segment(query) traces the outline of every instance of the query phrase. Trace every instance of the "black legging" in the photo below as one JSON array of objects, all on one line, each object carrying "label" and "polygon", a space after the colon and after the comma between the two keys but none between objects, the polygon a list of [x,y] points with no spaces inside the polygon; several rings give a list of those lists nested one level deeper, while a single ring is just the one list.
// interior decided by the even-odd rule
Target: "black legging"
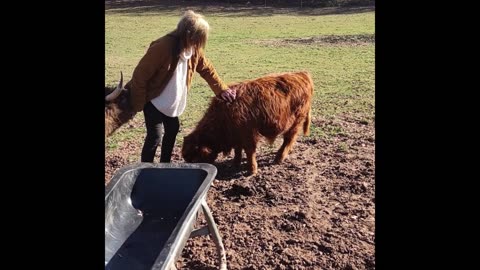
[{"label": "black legging", "polygon": [[[149,101],[144,107],[143,111],[144,113],[146,128],[147,133],[145,139],[141,155],[141,161],[153,163],[154,158],[156,151],[158,145],[162,142],[160,160],[160,162],[170,163],[175,140],[179,130],[179,121],[178,117],[169,117],[157,110],[155,106]],[[165,133],[162,140],[162,123],[165,130]]]}]

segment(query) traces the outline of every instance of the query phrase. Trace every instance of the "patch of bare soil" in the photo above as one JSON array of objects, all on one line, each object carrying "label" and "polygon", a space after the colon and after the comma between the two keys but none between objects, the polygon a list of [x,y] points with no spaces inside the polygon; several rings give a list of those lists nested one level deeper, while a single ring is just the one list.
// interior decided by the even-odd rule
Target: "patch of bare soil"
[{"label": "patch of bare soil", "polygon": [[255,41],[255,43],[266,46],[271,46],[276,47],[298,45],[312,45],[335,46],[339,46],[343,45],[348,46],[356,46],[367,45],[375,42],[375,35],[363,34],[365,35],[329,35],[313,37],[304,38],[288,39],[281,39],[265,40]]},{"label": "patch of bare soil", "polygon": [[[375,147],[374,122],[356,119],[349,117],[344,117],[334,120],[317,119],[313,122],[317,127],[324,128],[338,127],[346,132],[328,140],[305,137],[300,137],[286,161],[279,165],[274,165],[273,161],[279,140],[275,143],[274,148],[264,144],[258,153],[259,174],[255,176],[245,176],[243,171],[234,170],[231,166],[232,156],[222,157],[215,164],[218,169],[217,177],[208,193],[208,202],[221,233],[227,254],[228,269],[236,270],[261,269],[375,269],[375,168],[374,153]],[[194,269],[198,270],[217,269],[217,257],[215,245],[209,237],[203,236],[188,240],[178,265],[178,269]],[[106,166],[111,173],[125,164],[121,153],[107,155]],[[173,162],[181,162],[180,149],[176,146]],[[245,159],[242,164],[242,169],[246,168]],[[133,150],[126,148],[127,152]]]}]

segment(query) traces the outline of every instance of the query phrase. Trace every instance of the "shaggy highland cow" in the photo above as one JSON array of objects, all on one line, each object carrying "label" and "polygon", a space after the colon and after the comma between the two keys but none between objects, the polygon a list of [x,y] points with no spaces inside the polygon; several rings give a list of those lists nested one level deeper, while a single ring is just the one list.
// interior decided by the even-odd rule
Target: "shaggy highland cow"
[{"label": "shaggy highland cow", "polygon": [[121,73],[120,81],[116,88],[114,87],[105,87],[105,136],[108,137],[115,131],[134,117],[136,113],[130,107],[128,91],[127,89],[123,88],[123,74]]},{"label": "shaggy highland cow", "polygon": [[185,137],[182,149],[182,155],[186,162],[204,162],[213,163],[220,152],[226,155],[235,149],[234,165],[239,166],[241,162],[242,150],[246,152],[248,169],[251,174],[257,174],[256,150],[257,144],[262,137],[272,143],[279,135],[283,135],[283,143],[276,155],[275,163],[280,163],[286,158],[302,128],[304,135],[308,135],[311,117],[311,102],[314,89],[312,78],[308,72],[294,72],[290,73],[272,74],[260,78],[235,84],[229,87],[237,90],[237,97],[234,102],[229,103],[217,98],[213,98],[205,114],[192,133]]}]

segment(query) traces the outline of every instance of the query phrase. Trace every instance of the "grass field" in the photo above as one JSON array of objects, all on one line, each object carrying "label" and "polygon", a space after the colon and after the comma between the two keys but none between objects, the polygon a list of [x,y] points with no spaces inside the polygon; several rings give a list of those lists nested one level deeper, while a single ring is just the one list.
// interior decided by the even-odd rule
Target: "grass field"
[{"label": "grass field", "polygon": [[[329,14],[323,14],[314,10],[292,8],[288,9],[259,8],[238,10],[221,8],[200,8],[196,9],[205,15],[211,26],[210,38],[206,49],[207,57],[211,60],[224,81],[229,82],[255,78],[271,72],[279,72],[299,70],[309,70],[316,85],[313,106],[313,118],[332,119],[339,115],[347,115],[370,122],[374,121],[375,113],[375,44],[374,40],[375,28],[375,12],[370,11]],[[105,78],[107,84],[116,84],[121,70],[126,80],[130,79],[133,70],[150,42],[174,29],[182,12],[186,8],[180,7],[171,8],[151,8],[111,9],[106,11],[105,38],[106,59]],[[188,99],[187,109],[181,117],[181,130],[176,143],[180,143],[184,134],[194,126],[203,114],[213,93],[203,79],[196,73]],[[115,149],[119,141],[132,140],[144,141],[143,114],[139,113],[135,118],[132,124],[124,126],[106,141],[107,151]],[[312,135],[327,138],[342,132],[341,128],[331,129],[319,129],[314,122],[312,128]]]}]

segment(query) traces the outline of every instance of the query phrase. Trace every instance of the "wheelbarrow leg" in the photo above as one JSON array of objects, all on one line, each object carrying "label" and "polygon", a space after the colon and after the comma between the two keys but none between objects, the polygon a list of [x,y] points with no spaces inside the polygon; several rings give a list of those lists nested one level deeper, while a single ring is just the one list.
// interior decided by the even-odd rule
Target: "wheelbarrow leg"
[{"label": "wheelbarrow leg", "polygon": [[220,269],[221,270],[227,270],[227,267],[226,254],[222,240],[220,234],[216,225],[212,214],[209,207],[208,206],[205,199],[202,202],[202,209],[205,215],[210,233],[212,236],[217,248],[217,252],[219,257]]}]

